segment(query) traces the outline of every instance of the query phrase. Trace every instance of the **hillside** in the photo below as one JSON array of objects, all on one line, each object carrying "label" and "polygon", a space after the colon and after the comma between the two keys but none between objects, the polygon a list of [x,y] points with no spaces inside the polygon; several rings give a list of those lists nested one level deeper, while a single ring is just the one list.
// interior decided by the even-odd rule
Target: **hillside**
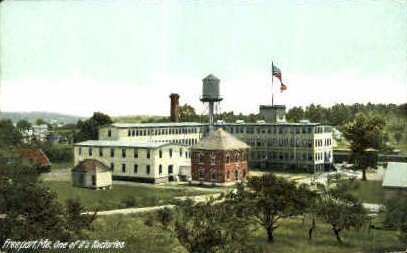
[{"label": "hillside", "polygon": [[80,119],[84,119],[86,117],[82,117],[73,115],[67,115],[59,113],[47,112],[2,112],[2,118],[5,119],[10,119],[14,122],[18,122],[20,120],[27,120],[30,122],[34,123],[36,119],[40,118],[46,121],[47,122],[55,121],[67,124],[74,123],[78,123],[76,122]]}]

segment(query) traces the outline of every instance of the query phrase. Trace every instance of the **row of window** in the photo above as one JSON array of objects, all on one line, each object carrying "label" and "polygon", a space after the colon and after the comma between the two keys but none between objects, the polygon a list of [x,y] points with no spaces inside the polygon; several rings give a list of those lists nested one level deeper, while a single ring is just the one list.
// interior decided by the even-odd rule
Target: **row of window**
[{"label": "row of window", "polygon": [[[188,151],[184,151],[182,147],[179,150],[179,155],[180,157],[185,156],[185,158],[190,158],[190,152]],[[128,155],[128,149],[121,149],[121,157],[125,159]],[[99,147],[101,148],[97,148],[99,157],[103,157],[104,155],[104,148]],[[137,148],[133,148],[133,155],[134,159],[139,157],[139,153]],[[93,156],[94,152],[94,148],[90,147],[88,149],[88,156]],[[151,158],[151,153],[150,149],[146,149],[146,158],[149,159]],[[110,157],[114,157],[115,155],[115,149],[111,147],[110,152]],[[173,149],[169,148],[168,153],[169,157],[172,158],[173,156]],[[163,152],[160,148],[159,153],[159,158],[163,158]],[[82,149],[83,148],[79,147],[78,152],[79,156],[83,155],[82,154]]]},{"label": "row of window", "polygon": [[321,139],[315,140],[315,147],[326,146],[331,146],[332,144],[332,139],[328,138],[324,139]]},{"label": "row of window", "polygon": [[[218,179],[222,179],[223,178],[223,174],[221,173],[219,173],[215,170],[210,173],[210,177],[211,181],[218,181]],[[204,181],[205,179],[205,174],[204,170],[199,170],[198,175],[198,177],[200,181]],[[234,177],[235,181],[238,181],[240,179],[239,175],[239,171],[240,170],[236,169],[234,171]],[[226,171],[226,181],[229,181],[230,179],[230,171]],[[244,170],[242,171],[243,175],[243,178],[246,177],[246,170]]]},{"label": "row of window", "polygon": [[[244,161],[247,160],[247,154],[242,152],[240,153],[236,153],[235,156],[234,154],[232,159],[230,155],[226,155],[225,158],[225,163],[228,164],[232,162]],[[209,155],[210,159],[210,163],[211,165],[215,165],[216,163],[216,159],[217,155],[213,153],[210,153]],[[198,162],[199,163],[204,163],[204,153],[198,153],[196,154]]]},{"label": "row of window", "polygon": [[225,130],[231,133],[242,134],[246,133],[247,134],[279,134],[283,135],[288,134],[301,134],[324,133],[328,133],[332,132],[332,128],[329,126],[320,126],[316,127],[306,126],[307,127],[301,126],[290,126],[292,127],[284,126],[224,126]]},{"label": "row of window", "polygon": [[331,159],[332,155],[331,151],[327,152],[317,152],[313,155],[312,153],[302,153],[296,152],[298,153],[290,152],[258,152],[254,155],[257,160],[267,160],[288,161],[305,161],[312,162],[313,160],[318,161],[327,159]]},{"label": "row of window", "polygon": [[[121,163],[121,172],[123,173],[127,173],[128,167],[127,169],[127,165],[123,163],[122,165]],[[139,168],[138,164],[134,164],[133,167],[133,174],[138,174],[139,170]],[[145,170],[145,174],[149,175],[151,172],[151,167],[150,165],[146,165]],[[168,174],[172,174],[173,172],[173,165],[169,165],[167,169]],[[115,167],[115,165],[116,164],[112,163],[110,165],[110,170],[113,171],[114,171]],[[163,166],[161,165],[159,165],[159,174],[162,174],[163,170]]]},{"label": "row of window", "polygon": [[138,129],[127,129],[127,136],[150,136],[159,135],[188,134],[194,134],[202,132],[200,128],[201,127],[185,127],[181,128],[158,128]]}]

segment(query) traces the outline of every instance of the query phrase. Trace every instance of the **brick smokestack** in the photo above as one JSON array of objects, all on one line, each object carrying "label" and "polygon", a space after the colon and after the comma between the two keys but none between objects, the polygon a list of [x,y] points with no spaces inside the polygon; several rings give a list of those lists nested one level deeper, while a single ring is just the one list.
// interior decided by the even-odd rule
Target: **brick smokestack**
[{"label": "brick smokestack", "polygon": [[179,95],[175,93],[173,93],[169,96],[171,100],[171,107],[170,116],[171,122],[179,122]]}]

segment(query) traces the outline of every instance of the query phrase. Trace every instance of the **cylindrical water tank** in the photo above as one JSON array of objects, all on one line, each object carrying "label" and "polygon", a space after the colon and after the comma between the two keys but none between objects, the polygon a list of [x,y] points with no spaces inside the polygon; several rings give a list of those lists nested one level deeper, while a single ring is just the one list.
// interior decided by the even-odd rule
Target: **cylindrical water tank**
[{"label": "cylindrical water tank", "polygon": [[219,88],[220,79],[211,74],[209,75],[203,79],[203,89],[202,94],[201,101],[206,102],[212,101],[216,102],[217,101],[221,101],[222,99],[220,95]]}]

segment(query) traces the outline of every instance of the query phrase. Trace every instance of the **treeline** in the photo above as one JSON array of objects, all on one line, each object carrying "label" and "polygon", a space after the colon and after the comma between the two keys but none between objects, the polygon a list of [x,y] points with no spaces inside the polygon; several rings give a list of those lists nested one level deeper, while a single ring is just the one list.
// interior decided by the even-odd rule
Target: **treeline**
[{"label": "treeline", "polygon": [[324,107],[320,105],[316,105],[312,104],[304,108],[300,107],[294,107],[289,110],[287,114],[287,120],[290,122],[297,122],[300,120],[305,119],[314,122],[318,122],[340,127],[354,120],[357,113],[370,114],[375,114],[383,117],[387,120],[398,120],[406,122],[407,118],[407,104],[395,105],[397,104],[374,104],[370,103],[366,104],[360,104],[346,105],[342,103],[340,104],[336,104],[331,107]]}]

